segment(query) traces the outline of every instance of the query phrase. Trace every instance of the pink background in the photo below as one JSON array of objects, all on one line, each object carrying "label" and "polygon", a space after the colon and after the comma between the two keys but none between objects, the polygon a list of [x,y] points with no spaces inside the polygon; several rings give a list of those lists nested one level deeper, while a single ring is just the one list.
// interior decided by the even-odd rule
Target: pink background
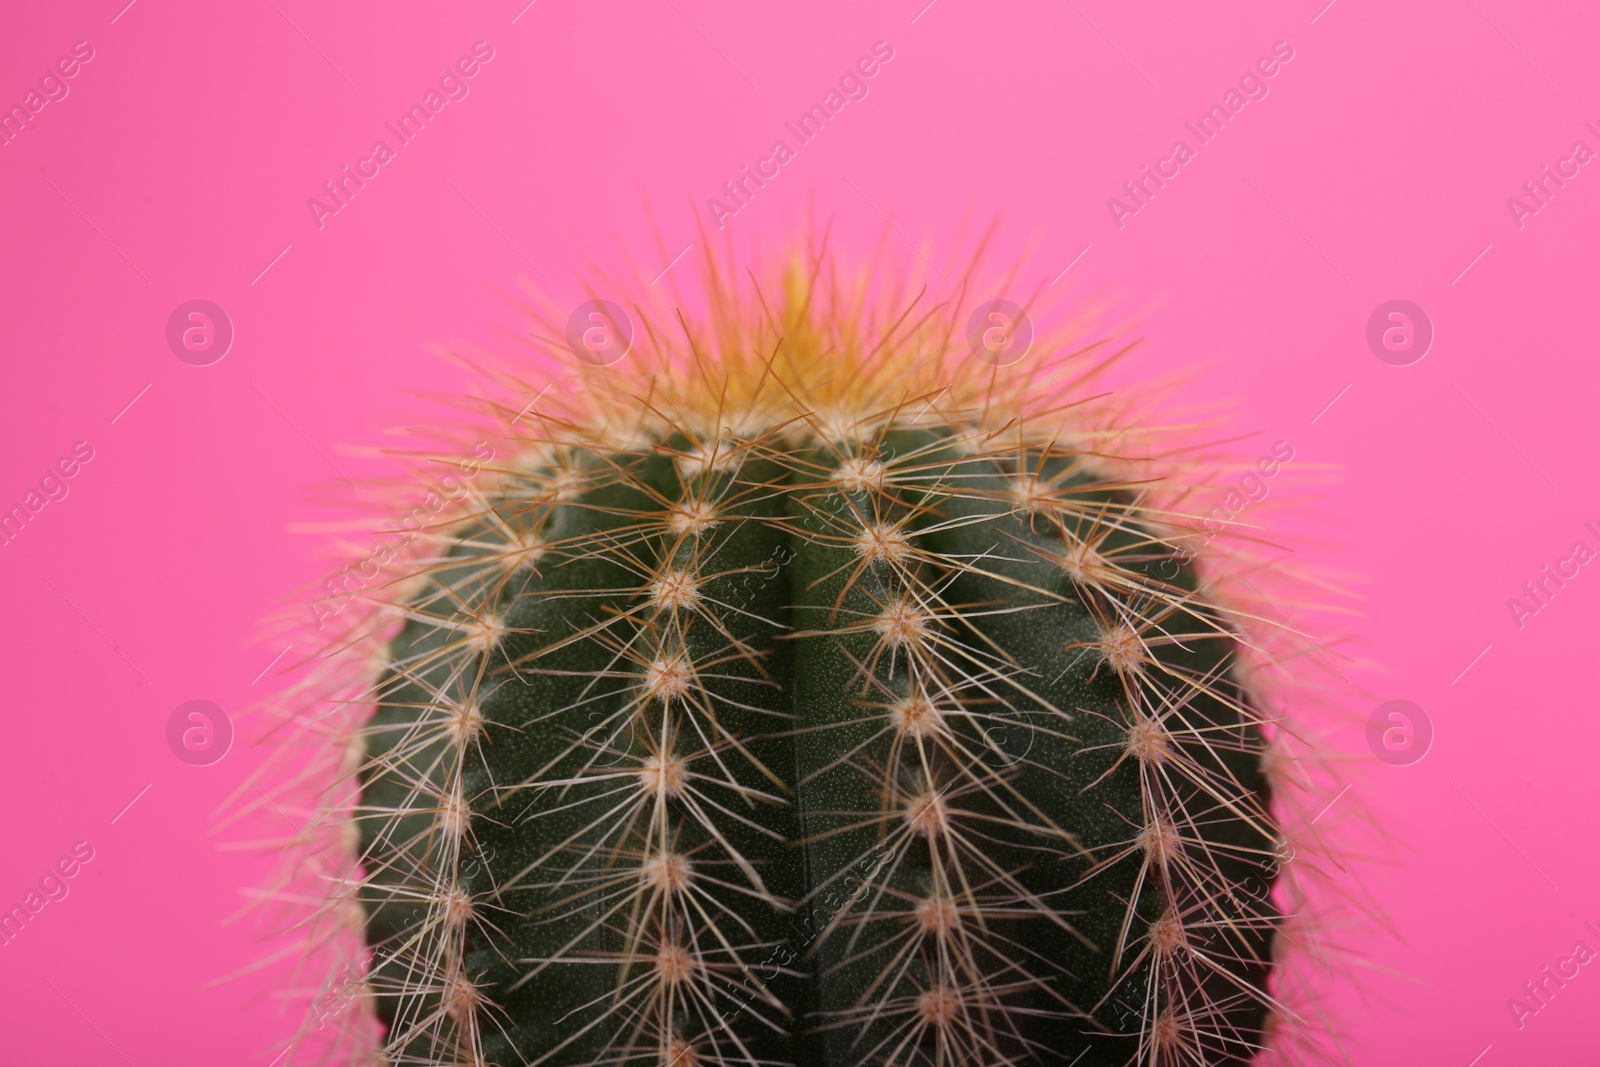
[{"label": "pink background", "polygon": [[[97,856],[0,956],[0,1062],[268,1065],[305,1008],[272,993],[273,971],[210,985],[269,952],[251,921],[226,923],[270,865],[213,814],[260,757],[243,743],[213,767],[187,767],[166,749],[164,723],[179,702],[203,697],[237,713],[276,684],[258,622],[326,573],[323,541],[287,527],[342,516],[343,482],[387,469],[355,453],[419,409],[411,390],[462,385],[428,345],[488,338],[516,320],[497,295],[528,280],[559,302],[576,303],[584,264],[618,244],[655,271],[697,238],[694,213],[878,39],[895,59],[732,223],[740,244],[790,233],[808,198],[856,244],[878,234],[881,209],[945,271],[962,220],[1000,218],[1002,257],[1033,247],[1030,275],[1082,293],[1106,291],[1143,317],[1139,372],[1209,361],[1193,395],[1231,403],[1247,455],[1285,438],[1297,449],[1270,516],[1308,563],[1350,572],[1360,599],[1341,669],[1368,694],[1416,701],[1436,724],[1435,749],[1415,767],[1384,767],[1366,752],[1361,722],[1377,701],[1350,689],[1351,725],[1331,741],[1360,767],[1352,793],[1329,813],[1371,811],[1398,844],[1398,865],[1352,869],[1399,937],[1368,926],[1340,935],[1363,962],[1332,1000],[1351,1064],[1562,1065],[1600,1060],[1600,967],[1589,966],[1519,1032],[1505,1002],[1600,920],[1593,668],[1600,576],[1591,565],[1519,632],[1505,601],[1600,521],[1593,286],[1600,180],[1592,163],[1520,230],[1505,202],[1600,122],[1600,10],[1574,3],[1335,1],[1024,5],[949,0],[777,5],[685,0],[424,5],[74,1],[12,6],[0,44],[0,103],[11,107],[79,39],[96,55],[0,156],[0,301],[5,367],[0,504],[9,509],[74,442],[88,439],[97,455],[0,555],[7,703],[0,898],[9,907],[77,840]],[[469,89],[320,231],[304,204],[479,39],[496,50]],[[1123,229],[1105,205],[1279,39],[1295,59]],[[1419,302],[1436,326],[1433,350],[1409,368],[1382,364],[1363,342],[1368,313],[1396,296]],[[163,339],[170,311],[196,296],[220,303],[238,332],[227,358],[203,369],[176,360]]]}]

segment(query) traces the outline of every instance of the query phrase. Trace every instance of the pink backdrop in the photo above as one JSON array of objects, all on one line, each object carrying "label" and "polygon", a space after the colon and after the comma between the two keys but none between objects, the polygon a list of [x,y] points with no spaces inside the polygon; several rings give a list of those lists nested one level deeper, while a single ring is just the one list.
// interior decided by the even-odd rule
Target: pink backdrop
[{"label": "pink backdrop", "polygon": [[[515,320],[496,294],[526,281],[571,304],[586,261],[618,245],[659,268],[697,238],[694,214],[879,40],[893,61],[730,222],[740,243],[783,236],[813,199],[844,235],[876,235],[883,212],[943,270],[962,220],[1000,218],[1003,257],[1033,246],[1033,275],[1146,312],[1135,368],[1152,372],[1208,360],[1194,396],[1232,403],[1248,451],[1287,439],[1296,451],[1271,516],[1308,562],[1349,572],[1361,597],[1342,668],[1355,687],[1422,707],[1438,736],[1420,764],[1388,767],[1368,754],[1361,721],[1376,701],[1348,695],[1354,718],[1336,742],[1362,768],[1346,804],[1361,800],[1400,845],[1398,865],[1354,870],[1396,932],[1350,930],[1361,982],[1332,998],[1352,1064],[1586,1064],[1600,1059],[1600,968],[1587,966],[1520,1028],[1506,1002],[1600,926],[1593,666],[1600,577],[1587,565],[1520,628],[1506,601],[1600,528],[1593,280],[1600,182],[1572,145],[1600,146],[1600,83],[1592,61],[1600,10],[1574,3],[1525,6],[1497,0],[1176,3],[1000,5],[954,0],[768,5],[702,0],[422,4],[72,0],[13,6],[0,39],[0,104],[27,116],[0,154],[5,394],[0,506],[21,505],[62,457],[93,450],[0,554],[7,702],[0,898],[10,908],[81,841],[92,856],[0,955],[0,1059],[7,1063],[269,1064],[305,1008],[274,995],[270,972],[212,985],[267,952],[252,923],[227,923],[270,863],[215,826],[213,812],[260,758],[244,743],[206,768],[174,759],[164,731],[178,704],[204,698],[235,714],[276,684],[258,622],[324,573],[320,542],[288,527],[339,516],[340,479],[383,472],[357,453],[418,408],[409,391],[462,383],[427,345],[487,338]],[[481,40],[491,52],[414,141],[400,148],[338,213],[317,220],[305,201],[364,158],[396,118]],[[237,333],[225,358],[209,367],[180,362],[164,339],[172,310],[198,297],[224,308]],[[1369,314],[1395,297],[1416,302],[1436,328],[1427,356],[1409,367],[1380,362],[1364,339]],[[1183,163],[1159,161],[1279,41],[1291,52],[1217,136]],[[1107,208],[1146,163],[1170,177],[1136,214]],[[1536,213],[1507,206],[1548,165],[1569,175]]]}]

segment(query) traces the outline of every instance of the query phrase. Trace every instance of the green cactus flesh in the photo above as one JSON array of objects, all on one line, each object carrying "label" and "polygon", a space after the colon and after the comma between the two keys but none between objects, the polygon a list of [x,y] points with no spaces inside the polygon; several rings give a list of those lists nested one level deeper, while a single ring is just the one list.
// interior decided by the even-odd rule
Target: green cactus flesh
[{"label": "green cactus flesh", "polygon": [[411,596],[365,736],[361,821],[372,982],[392,1062],[509,1064],[1098,1065],[1245,1062],[1262,1043],[1275,913],[1262,886],[1274,841],[1259,722],[1234,668],[1240,639],[1142,505],[1138,486],[1113,478],[1093,456],[1045,442],[889,421],[862,440],[830,440],[822,430],[691,441],[678,434],[633,449],[568,442],[504,479],[475,518],[442,533],[424,590]]}]

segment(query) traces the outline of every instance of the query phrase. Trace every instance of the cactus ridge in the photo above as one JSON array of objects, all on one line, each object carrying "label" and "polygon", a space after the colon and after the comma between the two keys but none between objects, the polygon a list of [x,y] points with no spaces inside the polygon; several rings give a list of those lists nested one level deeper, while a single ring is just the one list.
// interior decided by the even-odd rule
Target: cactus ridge
[{"label": "cactus ridge", "polygon": [[1079,399],[1104,363],[1065,343],[1054,358],[1017,371],[974,364],[952,346],[949,314],[872,316],[819,281],[813,262],[739,305],[712,269],[710,326],[660,345],[655,374],[582,369],[584,387],[545,409],[493,408],[515,451],[426,535],[415,565],[351,642],[375,669],[344,758],[346,822],[363,871],[330,894],[371,952],[365,987],[384,1063],[409,1064],[869,1065],[1204,1064],[1248,1061],[1288,1013],[1267,990],[1281,917],[1271,897],[1281,839],[1264,760],[1273,729],[1244,683],[1245,620],[1215,596],[1183,547],[1187,517],[1128,454],[1143,454],[1144,428]]}]

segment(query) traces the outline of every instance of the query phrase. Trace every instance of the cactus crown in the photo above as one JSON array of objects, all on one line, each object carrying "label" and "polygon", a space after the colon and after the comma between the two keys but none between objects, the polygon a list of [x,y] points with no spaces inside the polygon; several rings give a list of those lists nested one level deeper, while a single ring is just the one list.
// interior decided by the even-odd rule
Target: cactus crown
[{"label": "cactus crown", "polygon": [[1200,582],[1163,486],[1128,458],[1146,450],[1138,424],[1089,395],[1103,360],[1069,337],[1041,341],[1023,364],[1001,369],[970,359],[954,302],[928,310],[890,281],[842,285],[821,256],[793,264],[771,289],[735,286],[710,265],[703,325],[648,319],[631,365],[578,369],[581,389],[490,409],[512,447],[418,543],[413,567],[350,633],[376,670],[350,708],[343,816],[356,831],[361,872],[333,894],[371,951],[366,985],[387,1063],[912,1065],[1211,1063],[1246,1061],[1262,1043],[1275,912],[1262,872],[1276,853],[1258,700],[1240,683],[1240,629]]}]

